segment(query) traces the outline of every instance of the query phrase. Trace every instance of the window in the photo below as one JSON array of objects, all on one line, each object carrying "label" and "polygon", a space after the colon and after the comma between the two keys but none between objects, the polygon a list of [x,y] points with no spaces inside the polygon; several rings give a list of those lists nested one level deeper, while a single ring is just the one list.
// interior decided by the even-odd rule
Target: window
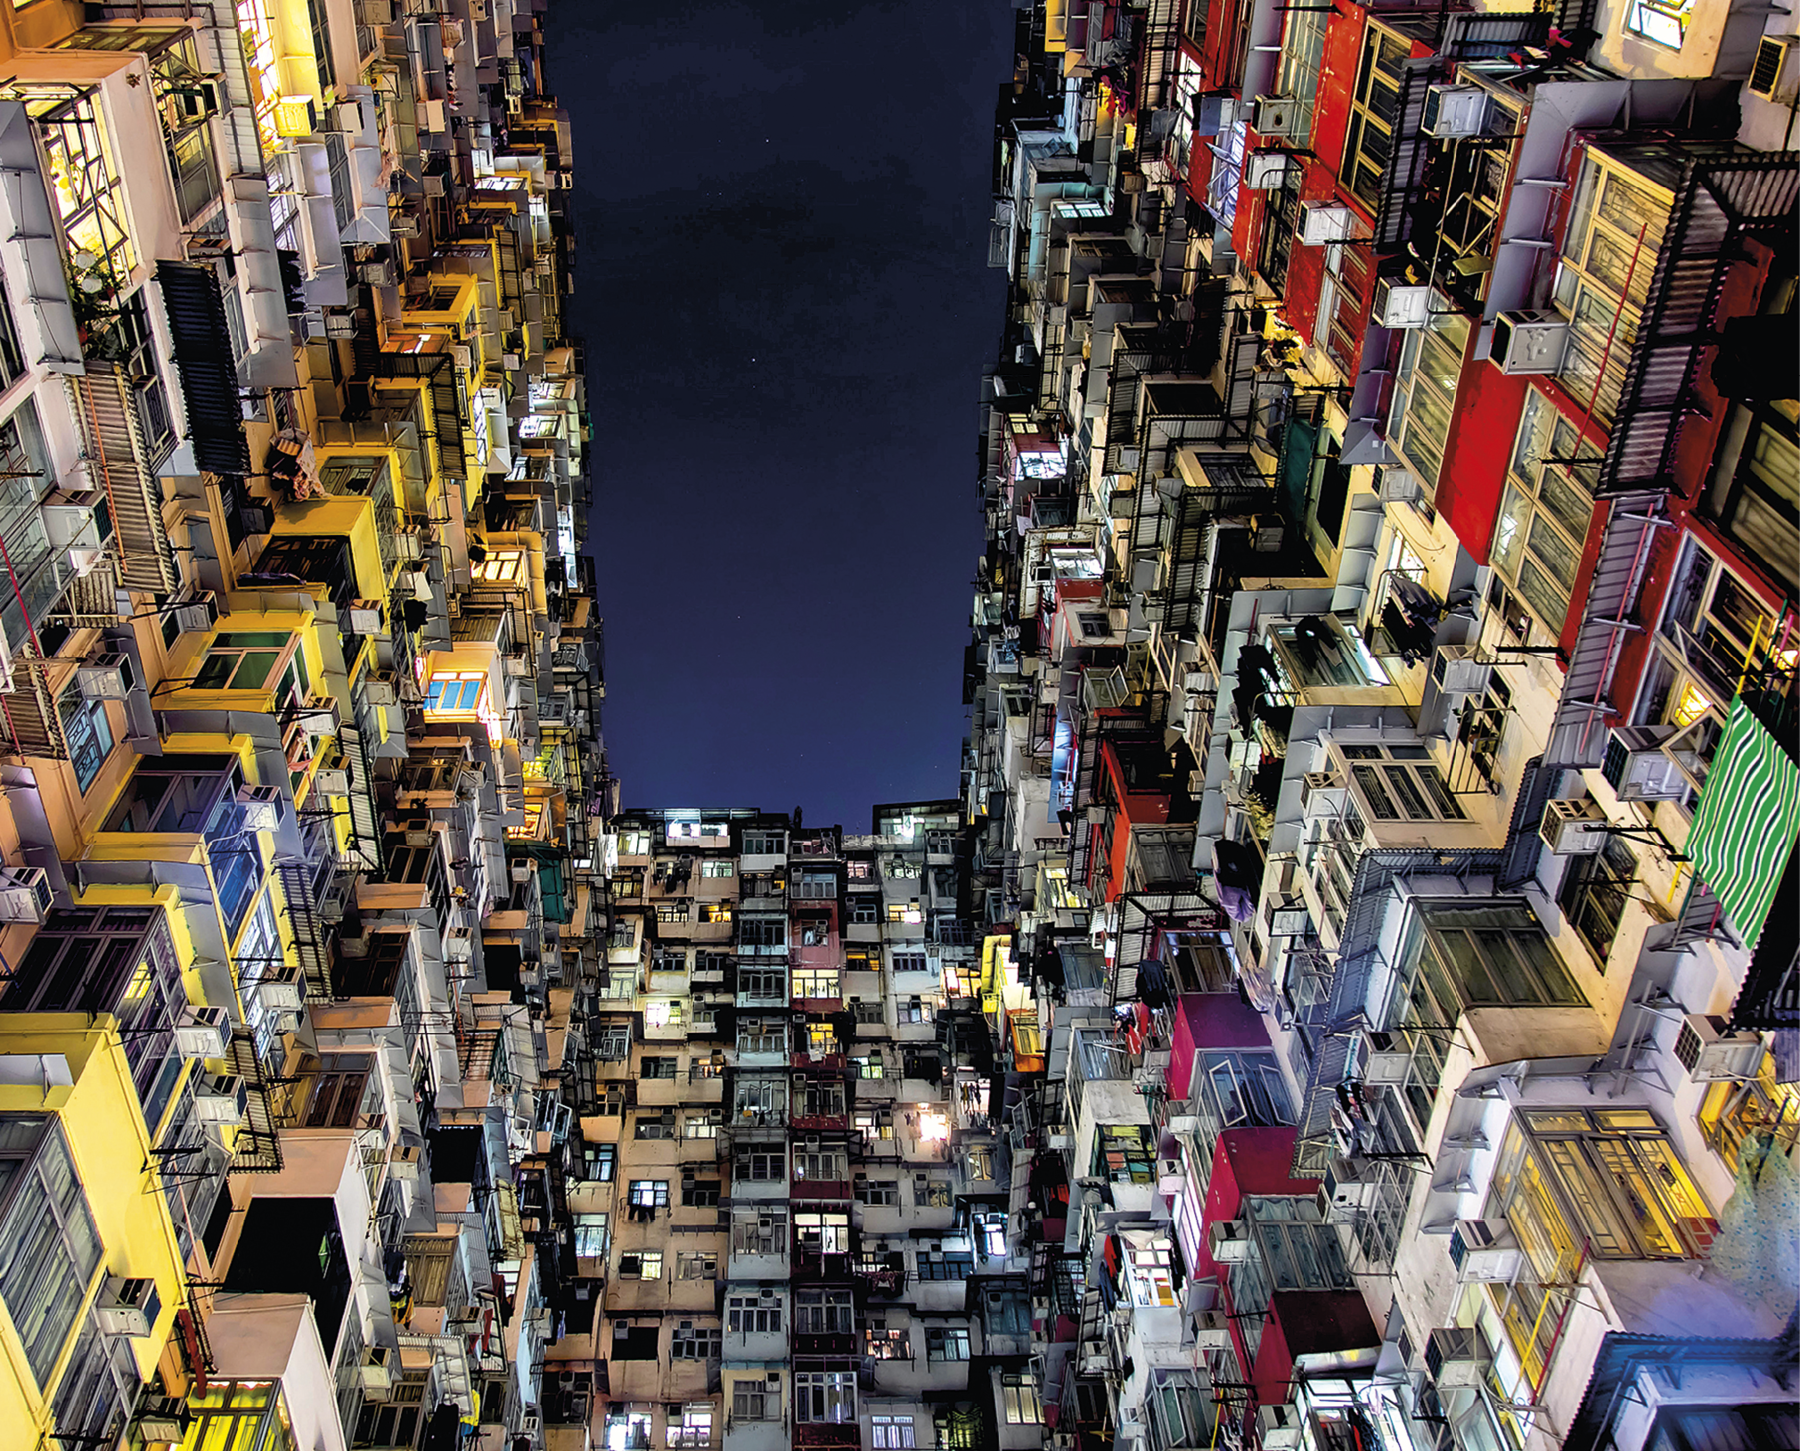
[{"label": "window", "polygon": [[760,1150],[741,1148],[734,1154],[734,1175],[737,1180],[748,1182],[777,1182],[783,1180],[786,1174],[785,1151],[778,1146],[770,1149]]},{"label": "window", "polygon": [[940,1245],[934,1245],[928,1242],[919,1249],[916,1260],[917,1275],[920,1280],[938,1281],[968,1279],[973,1272],[973,1253],[967,1249],[944,1250]]},{"label": "window", "polygon": [[925,952],[894,952],[891,957],[892,971],[896,973],[923,973],[931,970]]},{"label": "window", "polygon": [[646,1280],[661,1280],[663,1267],[663,1253],[659,1250],[644,1250],[638,1251],[622,1252],[619,1258],[618,1276],[623,1279]]},{"label": "window", "polygon": [[1449,303],[1433,292],[1431,316],[1426,326],[1406,331],[1392,411],[1392,437],[1411,470],[1430,491],[1435,489],[1441,471],[1458,382],[1469,337],[1469,320],[1450,309]]},{"label": "window", "polygon": [[784,1328],[781,1301],[773,1296],[765,1294],[760,1296],[732,1296],[727,1299],[727,1331],[735,1335],[764,1334],[780,1334]]},{"label": "window", "polygon": [[856,1372],[797,1372],[794,1377],[795,1421],[802,1424],[853,1424],[856,1419],[855,1392]]},{"label": "window", "polygon": [[842,1149],[795,1149],[794,1154],[794,1178],[799,1179],[822,1179],[828,1183],[840,1183],[850,1176],[850,1161]]},{"label": "window", "polygon": [[886,919],[889,924],[922,924],[922,914],[917,900],[906,903],[890,903],[887,908]]},{"label": "window", "polygon": [[638,1208],[667,1208],[669,1203],[668,1181],[663,1180],[634,1180],[629,1183],[628,1201],[631,1206]]},{"label": "window", "polygon": [[810,900],[834,900],[838,894],[837,880],[830,872],[800,871],[794,877],[792,894],[795,898]]},{"label": "window", "polygon": [[865,1358],[879,1360],[912,1360],[913,1354],[909,1331],[903,1327],[890,1326],[886,1316],[871,1316],[865,1325],[863,1339],[863,1353]]},{"label": "window", "polygon": [[1428,821],[1464,819],[1465,814],[1449,790],[1436,766],[1428,761],[1406,762],[1385,761],[1378,763],[1358,761],[1350,766],[1350,775],[1369,814],[1376,821]]},{"label": "window", "polygon": [[852,1003],[853,1015],[856,1023],[860,1025],[879,1025],[884,1022],[882,1002],[878,1000],[858,999]]},{"label": "window", "polygon": [[1563,390],[1604,424],[1611,424],[1620,399],[1626,368],[1634,350],[1642,307],[1646,302],[1665,227],[1672,210],[1672,195],[1614,163],[1600,147],[1590,147],[1584,158],[1557,269],[1553,298],[1557,311],[1570,320],[1570,335],[1557,376]]},{"label": "window", "polygon": [[747,831],[742,836],[742,854],[750,856],[785,855],[786,848],[785,832]]},{"label": "window", "polygon": [[1035,1377],[1027,1373],[1009,1372],[1002,1375],[1002,1394],[1004,1417],[1007,1424],[1016,1425],[1043,1424],[1042,1404]]},{"label": "window", "polygon": [[796,1331],[802,1334],[848,1334],[854,1329],[854,1314],[851,1291],[845,1290],[801,1290],[796,1293],[794,1311]]},{"label": "window", "polygon": [[823,947],[831,945],[831,925],[828,920],[817,918],[807,918],[798,920],[798,945],[802,947]]},{"label": "window", "polygon": [[687,1139],[709,1139],[717,1137],[721,1125],[722,1115],[720,1110],[715,1109],[687,1113],[682,1120],[683,1137]]},{"label": "window", "polygon": [[855,1111],[851,1125],[862,1137],[865,1148],[879,1140],[891,1140],[893,1136],[891,1109],[884,1108]]},{"label": "window", "polygon": [[686,900],[674,900],[655,903],[655,915],[658,922],[672,924],[688,923],[691,919],[693,904]]},{"label": "window", "polygon": [[646,1028],[657,1029],[668,1027],[679,1028],[682,1024],[684,1016],[683,1003],[679,1000],[657,1000],[646,1003],[644,1014]]},{"label": "window", "polygon": [[842,1118],[846,1111],[845,1090],[841,1080],[819,1080],[807,1079],[803,1086],[796,1084],[796,1117],[823,1118]]},{"label": "window", "polygon": [[871,1434],[873,1451],[912,1451],[916,1444],[913,1418],[909,1416],[888,1416],[879,1415],[871,1417]]},{"label": "window", "polygon": [[682,1252],[677,1254],[677,1278],[684,1280],[699,1279],[711,1279],[717,1274],[718,1258],[716,1254],[709,1252]]},{"label": "window", "polygon": [[700,874],[703,879],[727,879],[736,876],[736,863],[728,858],[707,858],[700,863]]},{"label": "window", "polygon": [[588,1143],[584,1147],[584,1169],[582,1177],[591,1182],[611,1182],[616,1174],[617,1145]]},{"label": "window", "polygon": [[753,916],[743,916],[738,921],[738,947],[741,955],[758,956],[780,956],[785,952],[787,941],[787,923],[785,918]]},{"label": "window", "polygon": [[850,1061],[856,1077],[867,1080],[880,1079],[884,1076],[884,1066],[882,1057],[878,1050],[873,1050],[868,1053],[852,1057]]},{"label": "window", "polygon": [[429,682],[425,704],[427,714],[473,719],[484,701],[487,677],[485,672],[477,671],[435,672]]},{"label": "window", "polygon": [[1171,1265],[1171,1254],[1168,1242],[1162,1239],[1145,1246],[1127,1244],[1127,1277],[1133,1304],[1146,1307],[1168,1307],[1176,1304]]},{"label": "window", "polygon": [[1381,183],[1392,157],[1401,83],[1411,47],[1405,40],[1373,24],[1367,30],[1352,100],[1352,113],[1345,145],[1345,164],[1342,174],[1353,194],[1372,212],[1378,205]]},{"label": "window", "polygon": [[596,1051],[599,1058],[605,1061],[621,1061],[629,1056],[633,1031],[628,1024],[608,1024],[600,1027],[596,1035]]},{"label": "window", "polygon": [[577,1213],[574,1218],[577,1257],[598,1259],[607,1256],[608,1216],[603,1213]]},{"label": "window", "polygon": [[780,969],[740,969],[737,990],[739,999],[769,1002],[785,1002],[788,996],[786,972]]},{"label": "window", "polygon": [[849,921],[856,925],[866,925],[879,923],[880,917],[880,899],[874,896],[865,894],[853,897],[849,905]]},{"label": "window", "polygon": [[904,1024],[927,1024],[935,1021],[938,1003],[935,997],[929,999],[918,996],[912,996],[903,1000],[896,1000],[897,1022]]},{"label": "window", "polygon": [[1638,36],[1675,50],[1682,48],[1686,27],[1692,11],[1692,0],[1630,0],[1624,22],[1624,29]]},{"label": "window", "polygon": [[634,1137],[637,1141],[671,1139],[675,1137],[675,1115],[672,1109],[653,1114],[640,1113],[636,1118],[634,1126]]},{"label": "window", "polygon": [[75,772],[79,792],[85,793],[90,787],[113,748],[114,740],[104,700],[85,700],[77,683],[72,681],[58,697],[58,708],[71,765]]},{"label": "window", "polygon": [[698,905],[698,920],[703,923],[730,923],[733,919],[733,908],[730,903],[720,902],[703,902]]},{"label": "window", "polygon": [[792,975],[792,997],[799,998],[836,999],[840,994],[840,977],[836,969],[796,969]]},{"label": "window", "polygon": [[718,1205],[721,1193],[721,1181],[717,1179],[701,1179],[689,1176],[683,1178],[681,1201],[684,1207],[714,1207]]},{"label": "window", "polygon": [[734,1211],[732,1253],[743,1255],[785,1255],[788,1247],[787,1241],[788,1225],[786,1210],[778,1208],[757,1211]]},{"label": "window", "polygon": [[475,584],[509,585],[521,582],[526,578],[524,552],[514,549],[499,549],[489,548],[486,557],[472,563],[472,577]]},{"label": "window", "polygon": [[1616,838],[1608,838],[1600,852],[1576,857],[1571,862],[1558,893],[1558,902],[1604,972],[1606,961],[1631,894],[1629,890],[1637,874],[1637,860],[1627,845]]},{"label": "window", "polygon": [[[720,1358],[722,1351],[722,1333],[718,1327],[697,1326],[693,1321],[678,1321],[671,1343],[672,1358],[699,1360]],[[716,1256],[681,1255],[683,1263],[700,1259],[711,1260],[716,1267]],[[689,1275],[684,1267],[681,1278],[709,1278],[713,1272],[710,1268],[705,1275]]]},{"label": "window", "polygon": [[874,1206],[897,1206],[899,1202],[898,1183],[892,1180],[870,1180],[859,1174],[855,1181],[855,1198],[858,1203]]},{"label": "window", "polygon": [[44,1387],[79,1318],[102,1255],[98,1235],[59,1124],[39,1115],[0,1115],[0,1286],[0,1301],[4,1301],[39,1386]]},{"label": "window", "polygon": [[735,1084],[734,1113],[740,1119],[777,1122],[785,1111],[787,1102],[787,1083],[783,1080],[764,1078],[740,1077]]},{"label": "window", "polygon": [[995,1176],[994,1170],[993,1149],[983,1146],[970,1147],[966,1152],[966,1160],[969,1178],[974,1181],[993,1180]]},{"label": "window", "polygon": [[927,1363],[937,1363],[969,1360],[970,1354],[970,1339],[967,1327],[929,1327],[926,1331]]},{"label": "window", "polygon": [[1095,1145],[1092,1173],[1116,1183],[1149,1184],[1154,1180],[1154,1145],[1151,1131],[1139,1125],[1102,1124]]},{"label": "window", "polygon": [[[1800,591],[1800,575],[1791,541],[1800,525],[1800,401],[1774,400],[1766,402],[1736,404],[1728,418],[1726,443],[1721,453],[1721,466],[1703,508],[1737,542],[1761,563],[1770,577],[1786,585],[1790,596]],[[1791,300],[1785,310],[1790,318],[1794,307]]]},{"label": "window", "polygon": [[195,689],[272,690],[272,682],[285,659],[288,668],[282,674],[283,689],[277,692],[278,705],[303,694],[307,685],[303,663],[289,656],[295,638],[285,631],[220,633],[214,638],[192,682]]},{"label": "window", "polygon": [[948,1208],[951,1204],[951,1193],[949,1181],[920,1174],[913,1177],[913,1202],[916,1207]]},{"label": "window", "polygon": [[624,1084],[617,1082],[600,1084],[597,1093],[597,1103],[595,1112],[600,1116],[621,1117],[624,1111]]},{"label": "window", "polygon": [[801,1252],[812,1254],[844,1254],[849,1252],[850,1229],[848,1217],[845,1213],[800,1211],[794,1214],[796,1244]]},{"label": "window", "polygon": [[781,1378],[777,1372],[760,1379],[740,1379],[732,1382],[732,1418],[738,1421],[775,1421],[781,1419]]},{"label": "window", "polygon": [[1493,562],[1504,579],[1511,584],[1550,633],[1557,634],[1563,629],[1593,505],[1579,475],[1592,470],[1558,460],[1599,458],[1594,444],[1578,440],[1577,426],[1564,417],[1546,395],[1534,389],[1528,393],[1508,465],[1507,486],[1494,529]]},{"label": "window", "polygon": [[641,1078],[648,1080],[674,1080],[678,1075],[678,1059],[672,1056],[648,1056],[641,1060]]},{"label": "window", "polygon": [[671,1413],[666,1426],[666,1445],[671,1448],[690,1448],[711,1445],[713,1412],[710,1403],[693,1403],[684,1406],[678,1417]]}]

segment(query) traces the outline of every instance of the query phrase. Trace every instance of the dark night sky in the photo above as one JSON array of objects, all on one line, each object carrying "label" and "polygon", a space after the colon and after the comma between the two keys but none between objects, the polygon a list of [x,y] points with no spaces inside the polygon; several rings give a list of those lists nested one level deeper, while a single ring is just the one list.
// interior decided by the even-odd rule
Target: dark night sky
[{"label": "dark night sky", "polygon": [[1013,10],[1002,0],[926,0],[857,6],[840,0],[735,5],[557,0],[551,18],[550,83],[571,115],[576,159],[578,272],[572,327],[585,343],[595,501],[588,528],[606,626],[608,748],[628,805],[804,807],[809,820],[865,832],[873,802],[954,795],[963,722],[959,674],[980,532],[974,441],[979,380],[1002,326],[1002,274],[985,268],[995,88],[1010,74]]}]

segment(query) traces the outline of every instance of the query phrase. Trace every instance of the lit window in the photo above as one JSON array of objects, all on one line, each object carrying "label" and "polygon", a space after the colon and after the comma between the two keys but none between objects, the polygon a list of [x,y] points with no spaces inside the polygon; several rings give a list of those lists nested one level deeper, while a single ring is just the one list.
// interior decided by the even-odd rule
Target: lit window
[{"label": "lit window", "polygon": [[621,1279],[660,1280],[662,1276],[663,1258],[662,1250],[622,1252],[619,1259],[619,1275]]},{"label": "lit window", "polygon": [[432,675],[428,686],[425,707],[426,713],[446,716],[473,717],[483,701],[487,677],[485,672],[475,671],[437,672]]},{"label": "lit window", "polygon": [[72,682],[58,697],[58,707],[70,762],[75,772],[79,791],[85,793],[94,781],[115,743],[104,701],[84,699],[78,684]]},{"label": "lit window", "polygon": [[1042,1406],[1035,1378],[1026,1373],[1007,1373],[1002,1376],[1003,1403],[1006,1422],[1010,1424],[1041,1424],[1043,1420]]},{"label": "lit window", "polygon": [[1627,10],[1624,28],[1631,33],[1673,49],[1680,50],[1693,5],[1682,0],[1634,0]]},{"label": "lit window", "polygon": [[486,558],[473,565],[472,574],[476,583],[499,584],[510,584],[522,580],[524,573],[524,557],[521,550],[490,550]]}]

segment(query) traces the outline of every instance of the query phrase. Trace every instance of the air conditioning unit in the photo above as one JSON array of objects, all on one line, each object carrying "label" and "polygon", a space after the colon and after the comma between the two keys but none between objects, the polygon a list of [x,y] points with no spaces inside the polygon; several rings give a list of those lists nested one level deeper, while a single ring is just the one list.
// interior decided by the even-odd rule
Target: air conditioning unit
[{"label": "air conditioning unit", "polygon": [[244,829],[252,831],[276,830],[279,826],[283,793],[278,786],[246,786],[240,788],[236,797],[238,804],[244,808]]},{"label": "air conditioning unit", "polygon": [[1345,784],[1342,777],[1336,772],[1327,770],[1304,773],[1302,780],[1300,803],[1303,811],[1320,809],[1341,810],[1345,802]]},{"label": "air conditioning unit", "polygon": [[1760,38],[1747,85],[1750,94],[1766,100],[1784,103],[1793,100],[1792,70],[1790,59],[1796,49],[1797,37],[1789,36],[1764,36]]},{"label": "air conditioning unit", "polygon": [[247,1111],[247,1090],[243,1079],[236,1075],[202,1075],[195,1081],[193,1093],[194,1115],[200,1122],[217,1125],[233,1125],[241,1122]]},{"label": "air conditioning unit", "polygon": [[185,1401],[170,1396],[145,1396],[135,1415],[134,1428],[138,1436],[149,1446],[179,1443],[183,1441],[188,1417]]},{"label": "air conditioning unit", "polygon": [[421,530],[416,527],[399,530],[393,537],[396,555],[400,560],[416,562],[422,559],[424,542]]},{"label": "air conditioning unit", "polygon": [[1540,838],[1554,855],[1585,855],[1599,853],[1604,847],[1607,834],[1603,829],[1608,823],[1603,810],[1589,798],[1554,798],[1547,801],[1540,825]]},{"label": "air conditioning unit", "polygon": [[1495,322],[1490,351],[1490,358],[1508,375],[1544,375],[1557,373],[1561,367],[1568,340],[1569,324],[1554,312],[1541,310],[1517,310],[1500,313]]},{"label": "air conditioning unit", "polygon": [[364,1352],[362,1362],[358,1369],[358,1381],[363,1394],[372,1399],[385,1399],[392,1389],[393,1377],[390,1361],[391,1353],[386,1346],[368,1347]]},{"label": "air conditioning unit", "polygon": [[1216,1221],[1208,1227],[1208,1249],[1214,1261],[1220,1264],[1245,1263],[1249,1258],[1252,1242],[1247,1225],[1242,1220]]},{"label": "air conditioning unit", "polygon": [[1424,497],[1424,491],[1420,481],[1409,471],[1399,466],[1384,466],[1379,471],[1376,492],[1381,501],[1404,504],[1416,503]]},{"label": "air conditioning unit", "polygon": [[171,131],[184,129],[218,115],[223,108],[220,89],[216,82],[202,79],[192,81],[166,93],[162,99],[164,119]]},{"label": "air conditioning unit", "polygon": [[220,617],[217,595],[211,591],[195,591],[186,599],[176,604],[171,611],[175,617],[181,633],[203,633],[211,629]]},{"label": "air conditioning unit", "polygon": [[1158,1191],[1167,1194],[1179,1193],[1185,1186],[1187,1180],[1181,1158],[1158,1158]]},{"label": "air conditioning unit", "polygon": [[383,630],[382,606],[380,600],[355,599],[350,602],[347,613],[347,622],[351,633],[360,636],[378,636]]},{"label": "air conditioning unit", "polygon": [[1716,1015],[1690,1014],[1684,1016],[1676,1038],[1674,1053],[1689,1077],[1697,1081],[1714,1081],[1724,1079],[1747,1079],[1756,1075],[1760,1069],[1765,1050],[1761,1035],[1749,1030],[1731,1030],[1726,1019]]},{"label": "air conditioning unit", "polygon": [[282,964],[255,981],[251,990],[258,1004],[267,1013],[298,1013],[302,1008],[304,1000],[304,984],[299,966],[292,964]]},{"label": "air conditioning unit", "polygon": [[362,688],[366,702],[373,707],[392,707],[399,702],[393,685],[390,681],[373,678],[365,678]]},{"label": "air conditioning unit", "polygon": [[1508,1223],[1503,1220],[1465,1220],[1457,1222],[1450,1238],[1449,1253],[1460,1283],[1510,1283],[1517,1277],[1523,1262],[1523,1252]]},{"label": "air conditioning unit", "polygon": [[1193,1317],[1194,1341],[1196,1349],[1201,1351],[1228,1350],[1232,1344],[1229,1331],[1229,1317],[1224,1311],[1212,1309],[1198,1311]]},{"label": "air conditioning unit", "polygon": [[1323,245],[1353,241],[1367,234],[1367,230],[1351,206],[1326,200],[1303,200],[1301,204],[1301,242],[1306,245]]},{"label": "air conditioning unit", "polygon": [[161,1304],[154,1279],[147,1277],[128,1278],[109,1275],[95,1305],[94,1312],[96,1322],[103,1335],[122,1338],[140,1338],[149,1336]]},{"label": "air conditioning unit", "polygon": [[325,695],[313,695],[297,716],[298,723],[311,735],[321,737],[336,736],[340,727],[340,718],[337,703],[332,697]]},{"label": "air conditioning unit", "polygon": [[1424,1349],[1424,1362],[1427,1374],[1438,1388],[1478,1387],[1484,1383],[1490,1360],[1478,1333],[1474,1328],[1453,1326],[1432,1329]]},{"label": "air conditioning unit", "polygon": [[1663,752],[1662,746],[1675,732],[1669,725],[1612,728],[1601,767],[1602,775],[1623,801],[1644,801],[1680,799],[1688,790],[1688,783],[1675,761]]},{"label": "air conditioning unit", "polygon": [[1378,278],[1374,286],[1373,319],[1378,325],[1388,329],[1413,329],[1425,327],[1430,319],[1432,289],[1429,285],[1409,284],[1390,278]]},{"label": "air conditioning unit", "polygon": [[1439,85],[1428,86],[1421,126],[1425,133],[1439,139],[1456,139],[1474,137],[1482,134],[1486,123],[1489,104],[1488,94],[1476,86]]},{"label": "air conditioning unit", "polygon": [[227,1051],[230,1037],[229,1017],[224,1007],[189,1007],[184,1019],[175,1026],[174,1035],[176,1050],[183,1058],[196,1060],[222,1058]]},{"label": "air conditioning unit", "polygon": [[40,868],[18,867],[0,867],[0,922],[25,922],[41,924],[54,902],[54,895],[46,871]]},{"label": "air conditioning unit", "polygon": [[1254,552],[1268,553],[1277,552],[1282,548],[1285,538],[1286,522],[1280,513],[1261,513],[1251,516],[1249,529],[1251,547]]},{"label": "air conditioning unit", "polygon": [[534,867],[530,862],[522,861],[515,861],[510,868],[511,880],[516,884],[523,884],[529,881],[533,873]]},{"label": "air conditioning unit", "polygon": [[315,770],[312,780],[314,793],[331,796],[343,796],[348,794],[351,788],[349,770],[341,768],[320,768]]},{"label": "air conditioning unit", "polygon": [[1287,182],[1291,170],[1297,169],[1297,162],[1290,152],[1274,148],[1260,148],[1251,151],[1245,159],[1243,171],[1243,186],[1250,190],[1261,191],[1280,190]]},{"label": "air conditioning unit", "polygon": [[390,1176],[398,1181],[416,1183],[419,1179],[421,1156],[421,1149],[415,1146],[401,1146],[394,1149],[390,1157],[389,1166]]},{"label": "air conditioning unit", "polygon": [[1257,1413],[1258,1439],[1262,1451],[1290,1451],[1300,1445],[1303,1431],[1303,1421],[1296,1408],[1290,1404],[1260,1406]]},{"label": "air conditioning unit", "polygon": [[1378,1181],[1364,1177],[1365,1163],[1361,1160],[1339,1155],[1332,1158],[1321,1178],[1317,1197],[1321,1218],[1329,1223],[1352,1222],[1373,1204],[1379,1189]]},{"label": "air conditioning unit", "polygon": [[1486,690],[1492,675],[1492,664],[1480,659],[1475,647],[1464,645],[1440,647],[1435,653],[1433,664],[1433,677],[1441,691],[1452,694],[1478,694]]},{"label": "air conditioning unit", "polygon": [[1304,142],[1307,125],[1303,105],[1297,98],[1282,96],[1262,96],[1255,99],[1251,127],[1260,137]]},{"label": "air conditioning unit", "polygon": [[135,676],[129,656],[121,653],[109,653],[97,656],[77,667],[76,678],[80,693],[85,700],[122,700],[127,698],[135,684]]},{"label": "air conditioning unit", "polygon": [[473,952],[473,934],[469,928],[452,928],[444,937],[444,952],[447,962],[465,964],[472,960]]},{"label": "air conditioning unit", "polygon": [[1405,1082],[1411,1063],[1411,1055],[1401,1040],[1386,1032],[1365,1030],[1358,1034],[1353,1046],[1352,1064],[1355,1077],[1365,1085],[1399,1085]]}]

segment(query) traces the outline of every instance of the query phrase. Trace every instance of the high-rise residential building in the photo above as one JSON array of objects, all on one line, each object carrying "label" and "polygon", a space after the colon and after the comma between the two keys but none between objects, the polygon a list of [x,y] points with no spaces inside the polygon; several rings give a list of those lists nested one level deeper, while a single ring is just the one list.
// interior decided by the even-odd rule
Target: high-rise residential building
[{"label": "high-rise residential building", "polygon": [[978,932],[1007,944],[988,1016],[1014,1215],[1009,1243],[1031,1249],[1032,1369],[1053,1447],[1422,1450],[1796,1444],[1793,1160],[1800,1123],[1795,995],[1797,578],[1796,157],[1785,122],[1800,79],[1786,21],[1750,9],[1641,2],[1504,7],[1047,0],[1019,7],[1016,68],[996,111],[992,261],[1009,279],[1001,350],[982,391],[987,546],[974,599],[962,781]]},{"label": "high-rise residential building", "polygon": [[544,84],[543,6],[504,0],[201,0],[186,4],[0,4],[0,212],[0,854],[0,1447],[382,1448],[585,1445],[585,1402],[544,1379],[544,1352],[580,1299],[570,1208],[581,993],[603,966],[613,787],[600,742],[601,636],[585,534],[587,428],[580,359],[562,320],[571,264],[569,127]]}]

